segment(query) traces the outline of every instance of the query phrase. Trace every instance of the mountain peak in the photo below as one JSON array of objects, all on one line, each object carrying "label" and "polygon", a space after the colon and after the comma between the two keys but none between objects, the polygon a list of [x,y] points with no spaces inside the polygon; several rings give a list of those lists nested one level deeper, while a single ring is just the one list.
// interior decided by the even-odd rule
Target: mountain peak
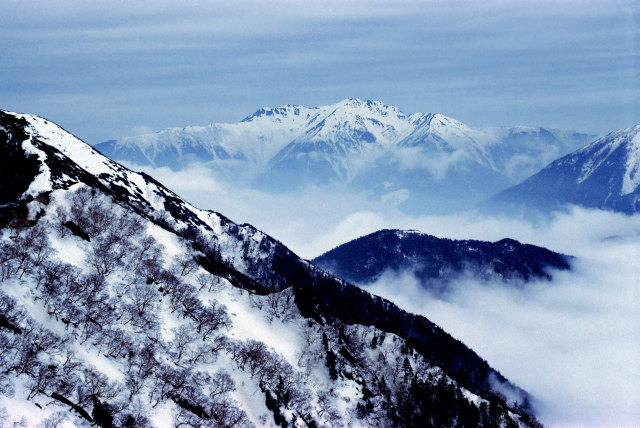
[{"label": "mountain peak", "polygon": [[570,256],[552,252],[545,248],[520,243],[512,239],[503,239],[497,242],[489,242],[470,240],[454,240],[439,238],[413,230],[401,230],[385,229],[364,236],[341,245],[314,259],[313,263],[341,277],[361,285],[371,284],[381,278],[384,273],[390,271],[397,273],[410,272],[416,276],[424,288],[439,294],[446,291],[446,283],[473,272],[474,277],[489,280],[499,280],[518,284],[538,279],[551,279],[551,269],[564,270],[570,269]]},{"label": "mountain peak", "polygon": [[577,152],[587,152],[596,147],[610,146],[608,147],[623,145],[628,147],[640,145],[640,125],[636,125],[634,126],[613,131],[606,135],[594,141]]},{"label": "mountain peak", "polygon": [[[36,145],[44,144],[50,148],[45,155],[47,158],[64,156],[75,160],[78,166],[94,175],[110,174],[114,172],[114,163],[100,154],[93,147],[69,133],[59,126],[48,120],[38,116],[4,111],[0,111],[3,116],[3,122],[24,123],[22,131],[29,139],[22,144],[26,151],[30,153],[37,153],[41,162],[43,154]],[[43,164],[37,179],[30,185],[29,194],[52,190],[52,186],[60,185],[64,186],[68,178],[63,175],[57,175]],[[52,163],[58,160],[46,159]],[[50,149],[54,150],[53,154]]]},{"label": "mountain peak", "polygon": [[[101,152],[112,158],[143,166],[168,167],[179,171],[193,162],[204,163],[223,179],[231,177],[251,186],[282,191],[296,190],[309,184],[347,184],[359,191],[375,189],[375,198],[394,191],[409,192],[411,202],[400,202],[406,207],[416,201],[416,210],[426,208],[426,204],[417,200],[428,201],[430,207],[447,206],[446,210],[468,206],[526,177],[558,157],[582,146],[592,140],[590,135],[548,135],[526,130],[513,135],[504,130],[474,128],[440,113],[415,113],[407,115],[397,108],[376,100],[368,100],[352,97],[327,105],[312,107],[291,104],[278,107],[264,107],[237,123],[217,123],[209,126],[167,130],[144,136],[128,137],[95,145]],[[444,204],[433,202],[436,195]]]},{"label": "mountain peak", "polygon": [[378,100],[363,100],[359,98],[348,98],[327,107],[332,107],[335,111],[340,110],[352,110],[358,112],[365,112],[384,115],[385,116],[389,114],[400,115],[405,116],[403,112],[396,107],[388,105]]},{"label": "mountain peak", "polygon": [[389,112],[402,113],[399,109],[376,100],[364,100],[352,97],[345,99],[333,104],[314,107],[309,107],[293,104],[289,104],[278,107],[262,107],[252,114],[244,118],[241,122],[250,122],[259,118],[270,118],[294,116],[298,116],[304,113],[311,111],[318,113],[325,112],[329,113],[339,111],[363,111],[383,113],[387,114]]},{"label": "mountain peak", "polygon": [[279,107],[264,107],[259,109],[252,114],[244,118],[241,122],[250,122],[256,119],[268,117],[271,118],[282,117],[295,116],[299,116],[303,110],[309,110],[309,108],[303,106],[287,104],[287,105]]},{"label": "mountain peak", "polygon": [[[609,134],[601,139],[608,149],[609,153],[613,152],[618,147],[623,147],[626,155],[626,161],[624,167],[620,195],[628,195],[638,190],[640,186],[640,124],[633,127],[628,128]],[[586,167],[587,171],[587,179],[591,172]],[[593,143],[595,145],[599,140]]]},{"label": "mountain peak", "polygon": [[633,127],[614,131],[582,148],[556,160],[518,185],[509,188],[494,196],[486,203],[490,206],[495,204],[509,208],[527,206],[536,209],[556,209],[568,203],[592,208],[607,209],[631,214],[640,212],[640,124]]},{"label": "mountain peak", "polygon": [[351,97],[340,101],[333,105],[341,105],[355,107],[368,106],[370,107],[375,106],[385,106],[385,104],[379,101],[375,100],[363,100],[359,98],[355,97]]}]

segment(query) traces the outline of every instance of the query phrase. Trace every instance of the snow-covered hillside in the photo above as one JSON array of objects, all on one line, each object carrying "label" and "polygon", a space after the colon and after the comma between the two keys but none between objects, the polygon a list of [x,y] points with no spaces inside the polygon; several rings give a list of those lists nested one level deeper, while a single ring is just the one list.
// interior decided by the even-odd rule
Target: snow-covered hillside
[{"label": "snow-covered hillside", "polygon": [[523,182],[500,193],[487,201],[489,206],[525,207],[546,210],[558,208],[566,204],[582,205],[586,207],[612,210],[632,214],[640,211],[640,124],[634,127],[615,131],[595,141],[587,146],[553,162],[540,171]]},{"label": "snow-covered hillside", "polygon": [[113,159],[143,166],[159,167],[166,166],[178,171],[194,161],[205,163],[221,177],[272,191],[287,191],[311,184],[317,185],[338,184],[360,191],[364,190],[378,196],[400,191],[408,192],[410,200],[406,205],[426,208],[425,197],[457,207],[466,206],[521,180],[555,158],[585,145],[593,136],[551,129],[523,127],[502,128],[472,127],[441,114],[417,113],[408,115],[396,108],[377,101],[347,99],[332,105],[311,108],[291,105],[275,108],[263,108],[238,123],[168,129],[152,134],[124,138],[97,144],[96,148]]},{"label": "snow-covered hillside", "polygon": [[124,168],[44,118],[0,111],[0,172],[0,424],[15,426],[283,426],[535,426],[529,395],[512,384],[467,347],[424,318],[404,312],[390,302],[367,293],[324,272],[289,251],[284,245],[248,225],[237,225],[220,214],[195,208],[151,178]]}]

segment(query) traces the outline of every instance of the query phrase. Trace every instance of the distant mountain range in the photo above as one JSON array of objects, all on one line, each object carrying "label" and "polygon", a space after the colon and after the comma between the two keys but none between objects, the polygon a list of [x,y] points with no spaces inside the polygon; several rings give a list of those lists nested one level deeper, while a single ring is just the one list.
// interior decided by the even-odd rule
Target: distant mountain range
[{"label": "distant mountain range", "polygon": [[558,159],[521,183],[505,190],[491,198],[483,205],[489,208],[500,208],[543,211],[547,212],[567,204],[572,204],[592,208],[606,209],[629,214],[640,212],[640,125],[613,132],[570,154]]},{"label": "distant mountain range", "polygon": [[415,231],[389,230],[382,230],[348,242],[333,249],[314,259],[313,263],[339,277],[360,285],[367,285],[376,281],[385,273],[411,273],[420,281],[423,287],[437,293],[446,291],[449,281],[466,276],[486,280],[496,280],[519,284],[536,279],[551,279],[552,270],[569,270],[571,257],[537,246],[524,244],[511,239],[504,239],[494,243],[474,240],[453,240],[439,238]]},{"label": "distant mountain range", "polygon": [[545,128],[521,127],[473,127],[441,114],[425,113],[406,114],[396,108],[377,101],[365,101],[351,98],[332,105],[311,108],[291,105],[276,108],[263,108],[238,123],[172,128],[151,134],[129,137],[99,143],[95,147],[108,157],[140,166],[165,167],[180,171],[193,161],[204,163],[219,177],[271,191],[292,191],[307,185],[343,185],[382,200],[394,201],[407,209],[418,212],[435,212],[468,207],[525,178],[553,160],[584,145],[596,136]]}]

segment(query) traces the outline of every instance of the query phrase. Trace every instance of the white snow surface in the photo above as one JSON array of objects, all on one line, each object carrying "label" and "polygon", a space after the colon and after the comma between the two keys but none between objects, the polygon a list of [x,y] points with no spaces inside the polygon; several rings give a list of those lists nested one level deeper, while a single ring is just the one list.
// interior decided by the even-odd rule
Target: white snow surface
[{"label": "white snow surface", "polygon": [[49,145],[60,151],[73,160],[84,169],[96,175],[103,173],[112,173],[113,167],[109,162],[105,162],[101,156],[96,156],[97,152],[92,147],[66,131],[57,125],[43,118],[34,115],[13,113],[16,117],[27,120],[30,124],[28,131],[35,133]]},{"label": "white snow surface", "polygon": [[[439,113],[420,113],[406,114],[397,108],[378,101],[350,98],[331,105],[315,107],[290,105],[274,108],[265,107],[238,123],[218,123],[205,126],[190,126],[182,128],[169,128],[155,133],[122,138],[113,142],[108,154],[115,159],[153,167],[168,166],[173,169],[182,169],[192,161],[207,162],[211,168],[234,180],[249,179],[285,161],[304,161],[300,154],[313,153],[313,159],[328,161],[339,179],[350,181],[377,161],[388,159],[404,160],[403,148],[416,147],[434,160],[456,153],[450,166],[473,162],[515,180],[524,178],[558,157],[578,148],[570,132],[553,129],[546,130],[555,141],[542,141],[537,139],[543,132],[542,128],[524,127],[473,127]],[[527,144],[507,144],[504,139],[514,134],[528,135],[531,141]]]},{"label": "white snow surface", "polygon": [[[243,271],[248,261],[243,259],[242,248],[244,241],[250,241],[255,244],[251,255],[256,258],[265,258],[268,254],[257,250],[261,241],[267,238],[263,233],[248,225],[240,226],[242,241],[226,230],[222,216],[216,212],[198,209],[165,188],[146,179],[142,174],[128,169],[104,156],[87,144],[46,119],[32,115],[7,112],[28,121],[30,125],[26,130],[31,138],[23,143],[25,150],[37,154],[41,160],[46,158],[45,153],[37,149],[32,142],[35,137],[66,155],[69,159],[93,176],[98,178],[109,188],[115,183],[126,188],[129,195],[134,195],[142,206],[150,206],[155,216],[163,212],[168,198],[177,200],[183,209],[192,213],[201,221],[200,230],[204,236],[218,240],[221,247],[227,255],[229,261],[233,262],[239,270]],[[51,174],[43,162],[42,169],[27,192],[33,196],[52,189]],[[177,229],[186,226],[180,219],[169,219],[174,222]]]},{"label": "white snow surface", "polygon": [[611,133],[604,137],[595,141],[586,147],[574,153],[569,161],[583,157],[587,157],[587,161],[583,165],[576,183],[582,183],[593,175],[599,168],[611,164],[609,157],[621,147],[624,152],[625,158],[623,168],[619,172],[622,178],[621,187],[619,193],[620,196],[632,193],[637,189],[640,184],[640,124],[634,127],[620,130]]},{"label": "white snow surface", "polygon": [[627,159],[625,171],[623,178],[621,193],[623,195],[631,193],[637,189],[640,184],[640,126],[636,126],[630,134],[628,143],[627,144]]}]

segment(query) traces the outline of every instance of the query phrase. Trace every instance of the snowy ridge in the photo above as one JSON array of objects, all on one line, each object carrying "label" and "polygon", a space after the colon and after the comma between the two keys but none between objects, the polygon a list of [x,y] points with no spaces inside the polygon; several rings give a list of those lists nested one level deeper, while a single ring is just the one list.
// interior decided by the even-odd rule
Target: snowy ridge
[{"label": "snowy ridge", "polygon": [[633,127],[612,132],[584,147],[551,163],[539,172],[518,185],[504,191],[490,199],[488,204],[535,205],[545,209],[556,208],[565,204],[572,204],[624,212],[630,214],[640,211],[640,124]]},{"label": "snowy ridge", "polygon": [[[128,170],[43,118],[0,111],[0,143],[10,158],[3,158],[0,170],[16,173],[2,177],[0,216],[0,344],[5,352],[0,354],[0,422],[70,426],[89,423],[104,426],[368,426],[420,424],[446,425],[464,421],[481,426],[505,425],[532,426],[537,421],[525,410],[533,405],[527,393],[512,384],[467,347],[424,318],[404,312],[391,303],[337,279],[296,256],[283,245],[249,225],[238,225],[218,213],[196,209],[147,175]],[[510,391],[519,403],[508,402],[498,391]],[[429,397],[440,400],[435,408]],[[9,190],[4,183],[18,183]]]},{"label": "snowy ridge", "polygon": [[619,195],[621,196],[634,192],[640,183],[640,125],[634,127],[613,132],[589,145],[576,153],[571,159],[575,159],[581,156],[588,156],[589,160],[583,164],[580,177],[577,179],[577,183],[582,183],[594,174],[609,158],[615,151],[622,147],[625,152],[626,160],[622,175],[622,183]]},{"label": "snowy ridge", "polygon": [[[461,199],[468,199],[479,193],[486,196],[533,173],[552,160],[585,145],[594,136],[552,129],[524,127],[501,128],[473,127],[439,113],[422,113],[406,114],[397,108],[378,101],[350,98],[328,106],[308,107],[293,105],[260,109],[240,122],[199,127],[173,128],[151,134],[100,143],[95,148],[113,159],[143,166],[167,166],[176,170],[184,168],[191,162],[205,163],[220,176],[279,191],[295,189],[298,185],[336,183],[347,184],[360,191],[392,186],[391,191],[407,189],[418,198],[423,193],[435,197],[428,187],[438,187],[462,194]],[[394,177],[390,172],[399,170],[424,176],[421,183],[413,183],[409,177]],[[464,183],[481,183],[469,193]]]},{"label": "snowy ridge", "polygon": [[[37,153],[42,161],[48,156],[38,150],[41,144],[34,145],[33,141],[37,139],[38,143],[43,143],[61,153],[91,176],[97,177],[104,186],[122,192],[126,192],[127,202],[139,209],[152,213],[154,217],[167,217],[167,209],[176,209],[171,204],[177,201],[185,215],[181,217],[169,216],[172,226],[178,230],[196,226],[203,226],[200,231],[208,238],[214,238],[220,241],[219,244],[229,249],[230,254],[241,267],[246,262],[237,256],[238,249],[242,248],[244,242],[253,242],[258,245],[267,238],[263,233],[248,225],[237,226],[242,242],[236,236],[229,233],[225,225],[231,223],[225,217],[212,211],[201,210],[182,200],[176,195],[146,175],[132,171],[108,159],[84,142],[68,133],[58,126],[47,120],[33,115],[13,114],[16,118],[26,120],[29,125],[25,130],[32,138],[25,143],[29,151]],[[60,187],[66,187],[69,183],[69,175],[55,176],[51,172],[44,161],[40,174],[29,189],[31,196]],[[264,257],[264,254],[256,254],[256,257]]]}]

